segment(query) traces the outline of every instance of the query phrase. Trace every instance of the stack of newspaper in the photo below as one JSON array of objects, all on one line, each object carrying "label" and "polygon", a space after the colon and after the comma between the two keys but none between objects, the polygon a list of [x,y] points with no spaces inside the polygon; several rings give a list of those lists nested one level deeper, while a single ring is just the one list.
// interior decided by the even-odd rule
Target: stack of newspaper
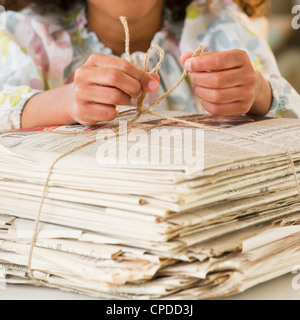
[{"label": "stack of newspaper", "polygon": [[[36,285],[38,280],[49,286],[102,298],[129,299],[210,299],[235,294],[260,283],[292,271],[295,266],[300,264],[300,196],[299,192],[300,160],[300,121],[291,119],[256,119],[248,116],[227,118],[192,115],[175,115],[195,123],[211,126],[211,130],[163,119],[156,120],[151,118],[140,120],[133,130],[125,128],[130,114],[110,123],[91,127],[75,126],[0,133],[0,267],[7,283]],[[30,278],[28,267],[30,249],[40,207],[42,208],[30,264],[35,279]]]}]

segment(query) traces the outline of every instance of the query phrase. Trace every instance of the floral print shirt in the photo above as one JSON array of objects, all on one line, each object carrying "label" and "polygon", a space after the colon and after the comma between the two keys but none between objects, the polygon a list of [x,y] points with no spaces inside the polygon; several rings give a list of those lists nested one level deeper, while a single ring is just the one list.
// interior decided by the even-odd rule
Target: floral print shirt
[{"label": "floral print shirt", "polygon": [[[27,101],[35,94],[58,87],[73,81],[75,70],[85,62],[92,53],[99,53],[113,55],[112,50],[99,41],[95,33],[88,31],[84,5],[78,3],[68,12],[57,10],[47,14],[42,13],[37,6],[31,6],[19,12],[9,11],[0,14],[0,25],[5,25],[5,29],[0,30],[0,130],[20,129],[22,111]],[[153,42],[161,46],[165,51],[165,60],[159,72],[161,84],[158,94],[168,91],[178,81],[184,69],[180,61],[181,53],[187,51],[195,51],[200,44],[204,44],[207,51],[223,51],[233,49],[241,49],[247,51],[253,62],[263,73],[268,80],[273,90],[273,103],[268,116],[275,117],[300,117],[300,96],[280,74],[274,56],[264,38],[255,31],[250,20],[232,0],[215,0],[207,11],[204,0],[193,2],[187,9],[185,22],[174,23],[166,9],[164,20],[164,26],[154,37]],[[192,85],[188,78],[165,100],[156,108],[160,110],[174,110],[192,112],[201,111],[201,101],[194,97]],[[145,52],[133,52],[131,56],[132,62],[141,68],[145,57]],[[155,65],[157,58],[157,54],[153,52],[151,62]],[[149,100],[156,97],[148,95]]]}]

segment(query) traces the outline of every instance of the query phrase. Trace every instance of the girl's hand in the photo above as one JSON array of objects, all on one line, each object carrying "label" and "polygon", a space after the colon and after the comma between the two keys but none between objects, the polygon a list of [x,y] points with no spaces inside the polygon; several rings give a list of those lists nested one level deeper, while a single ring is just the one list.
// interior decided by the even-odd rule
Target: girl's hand
[{"label": "girl's hand", "polygon": [[75,75],[74,82],[71,88],[71,101],[68,112],[69,116],[71,122],[86,125],[92,125],[99,121],[109,121],[114,119],[118,114],[118,110],[117,105],[129,105],[131,98],[136,99],[141,95],[143,90],[150,92],[156,92],[159,87],[159,78],[157,75],[151,76],[130,63],[120,58],[110,56],[101,54],[93,54],[84,65],[77,69]]},{"label": "girl's hand", "polygon": [[187,52],[182,55],[181,61],[184,65],[186,70],[190,72],[190,78],[195,87],[195,95],[202,100],[202,106],[210,113],[214,115],[221,115],[225,116],[238,115],[249,113],[257,115],[264,115],[269,111],[272,101],[272,93],[271,88],[268,82],[252,61],[246,52],[241,50],[233,50],[229,51],[208,53],[202,56],[191,58],[192,53]]}]

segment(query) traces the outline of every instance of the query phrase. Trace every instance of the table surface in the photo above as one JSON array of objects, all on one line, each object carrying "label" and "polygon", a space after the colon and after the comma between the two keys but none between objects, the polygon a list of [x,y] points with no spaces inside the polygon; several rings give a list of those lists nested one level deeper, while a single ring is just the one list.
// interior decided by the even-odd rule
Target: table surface
[{"label": "table surface", "polygon": [[[293,289],[292,282],[295,277],[295,274],[289,273],[289,274],[256,286],[238,295],[226,298],[223,300],[300,300],[300,290]],[[48,288],[43,288],[21,285],[6,285],[4,289],[0,289],[0,300],[95,300],[94,298],[70,293]]]}]

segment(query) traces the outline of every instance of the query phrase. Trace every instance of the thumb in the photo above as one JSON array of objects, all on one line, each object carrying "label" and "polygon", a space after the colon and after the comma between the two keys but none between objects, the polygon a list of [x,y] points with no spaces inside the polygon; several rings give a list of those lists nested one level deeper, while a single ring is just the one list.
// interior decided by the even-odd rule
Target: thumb
[{"label": "thumb", "polygon": [[140,81],[143,89],[144,90],[148,92],[155,92],[159,89],[159,85],[160,79],[158,75],[156,74],[152,76],[147,73],[144,73],[142,76]]},{"label": "thumb", "polygon": [[[182,64],[186,64],[185,63],[188,59],[192,58],[192,57],[194,53],[192,52],[186,52],[182,54],[180,60]],[[203,52],[202,55],[209,55],[215,53],[213,52]]]},{"label": "thumb", "polygon": [[186,52],[182,54],[180,60],[183,65],[187,60],[193,56],[193,52]]}]

